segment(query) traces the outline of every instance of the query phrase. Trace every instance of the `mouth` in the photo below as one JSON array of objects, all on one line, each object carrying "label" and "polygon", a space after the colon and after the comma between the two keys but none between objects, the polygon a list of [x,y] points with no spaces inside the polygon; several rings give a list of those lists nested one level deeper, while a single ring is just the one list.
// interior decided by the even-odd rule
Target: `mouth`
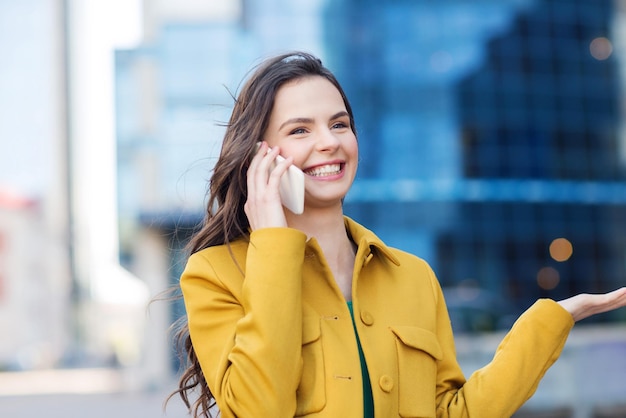
[{"label": "mouth", "polygon": [[343,164],[339,163],[333,163],[335,164],[330,164],[319,166],[309,169],[305,170],[304,173],[310,176],[315,177],[327,177],[336,175],[340,173],[343,168]]}]

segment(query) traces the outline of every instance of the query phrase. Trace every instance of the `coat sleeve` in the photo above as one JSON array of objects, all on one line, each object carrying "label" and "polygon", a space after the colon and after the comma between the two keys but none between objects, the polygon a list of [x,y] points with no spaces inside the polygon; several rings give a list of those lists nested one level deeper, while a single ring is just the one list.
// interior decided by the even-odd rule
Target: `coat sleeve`
[{"label": "coat sleeve", "polygon": [[491,362],[475,372],[465,381],[457,362],[450,322],[442,292],[437,282],[435,286],[438,302],[438,334],[443,346],[444,356],[438,367],[437,388],[437,418],[459,418],[464,417],[497,418],[510,417],[534,394],[543,376],[559,357],[574,323],[572,316],[556,302],[548,299],[539,300],[521,315],[499,345]]},{"label": "coat sleeve", "polygon": [[286,228],[269,228],[252,232],[245,257],[245,270],[238,269],[228,250],[223,247],[216,251],[202,251],[191,256],[181,277],[181,286],[187,312],[190,335],[206,381],[217,402],[222,417],[270,416],[275,417],[293,417],[296,406],[296,391],[300,379],[302,330],[301,274],[306,236],[298,231]]}]

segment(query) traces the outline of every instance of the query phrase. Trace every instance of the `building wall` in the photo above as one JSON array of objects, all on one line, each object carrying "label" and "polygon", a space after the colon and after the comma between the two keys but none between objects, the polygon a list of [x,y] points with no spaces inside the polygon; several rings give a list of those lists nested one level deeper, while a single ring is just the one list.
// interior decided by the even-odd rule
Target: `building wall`
[{"label": "building wall", "polygon": [[[3,57],[0,72],[0,195],[8,196],[9,202],[0,203],[0,232],[3,236],[1,249],[3,294],[0,304],[0,320],[8,336],[0,340],[0,367],[17,368],[49,367],[58,363],[73,342],[69,241],[66,126],[61,0],[28,0],[17,2],[2,0],[0,6],[0,48]],[[15,199],[22,202],[15,206]]]},{"label": "building wall", "polygon": [[38,203],[27,199],[13,197],[9,202],[4,192],[0,191],[0,327],[7,337],[0,342],[0,370],[4,369],[15,370],[50,367],[56,364],[65,353],[70,335],[70,321],[67,301],[69,295],[63,291],[63,282],[59,283],[54,271],[48,271],[49,261],[46,255],[46,242],[41,240],[41,230],[45,228],[41,213],[41,207]]}]

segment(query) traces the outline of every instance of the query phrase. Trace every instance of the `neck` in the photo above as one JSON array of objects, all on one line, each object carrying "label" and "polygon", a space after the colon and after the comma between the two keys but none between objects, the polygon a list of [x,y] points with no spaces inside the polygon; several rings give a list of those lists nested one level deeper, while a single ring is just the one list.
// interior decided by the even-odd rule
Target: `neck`
[{"label": "neck", "polygon": [[291,214],[287,215],[288,226],[304,231],[310,239],[314,237],[319,245],[332,272],[335,280],[341,292],[346,300],[351,300],[352,275],[356,249],[345,228],[342,207],[333,209],[329,208],[318,210],[305,209],[305,213],[299,216]]},{"label": "neck", "polygon": [[323,243],[329,240],[337,240],[338,237],[343,236],[348,237],[345,228],[342,207],[338,207],[317,209],[319,208],[305,208],[303,215],[295,215],[285,210],[288,225],[305,233],[310,238],[315,237],[323,249]]}]

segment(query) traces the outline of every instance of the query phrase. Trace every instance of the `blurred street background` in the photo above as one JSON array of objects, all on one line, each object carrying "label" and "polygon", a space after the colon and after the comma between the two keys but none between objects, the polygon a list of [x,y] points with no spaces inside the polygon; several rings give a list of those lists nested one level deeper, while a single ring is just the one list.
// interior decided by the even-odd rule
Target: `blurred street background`
[{"label": "blurred street background", "polygon": [[123,382],[124,378],[118,371],[102,369],[81,369],[79,370],[58,370],[32,371],[16,373],[3,373],[0,377],[0,416],[10,418],[30,418],[41,417],[58,418],[79,417],[102,418],[148,418],[163,417],[180,418],[189,416],[180,400],[174,399],[165,406],[165,401],[175,386],[174,381],[167,391],[159,388],[136,390],[129,390]]},{"label": "blurred street background", "polygon": [[[387,2],[360,0],[0,0],[0,343],[0,417],[133,417],[186,416],[178,399],[163,413],[163,401],[176,385],[179,366],[174,353],[170,326],[185,313],[180,299],[170,298],[186,260],[184,245],[203,215],[206,187],[233,99],[249,69],[269,55],[295,49],[315,53],[339,77],[355,111],[361,158],[358,177],[345,202],[345,212],[377,233],[384,241],[428,260],[444,287],[456,335],[460,361],[467,374],[487,363],[499,340],[520,313],[541,296],[559,299],[581,292],[606,292],[626,284],[626,0],[396,0]],[[626,309],[578,323],[563,355],[518,417],[606,418],[626,416]]]}]

